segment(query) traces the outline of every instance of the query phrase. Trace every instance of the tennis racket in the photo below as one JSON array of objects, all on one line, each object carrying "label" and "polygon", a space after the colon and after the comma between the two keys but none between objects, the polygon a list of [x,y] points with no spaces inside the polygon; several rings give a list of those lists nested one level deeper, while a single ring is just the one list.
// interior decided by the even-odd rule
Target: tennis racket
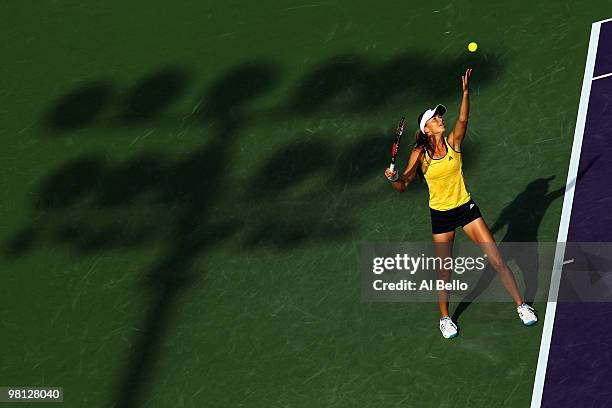
[{"label": "tennis racket", "polygon": [[391,163],[389,167],[389,168],[393,173],[395,165],[397,153],[399,149],[399,146],[404,129],[405,121],[405,117],[402,117],[396,130],[395,134],[395,138],[392,149],[391,158]]}]

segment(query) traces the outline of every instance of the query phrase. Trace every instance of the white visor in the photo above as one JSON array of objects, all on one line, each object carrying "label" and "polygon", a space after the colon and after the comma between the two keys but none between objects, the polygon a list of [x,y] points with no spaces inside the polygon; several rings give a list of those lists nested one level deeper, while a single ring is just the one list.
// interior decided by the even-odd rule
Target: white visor
[{"label": "white visor", "polygon": [[444,115],[446,111],[446,107],[444,105],[438,104],[435,108],[426,110],[422,115],[419,125],[421,132],[425,133],[424,129],[425,127],[426,122],[436,115],[437,112],[440,116]]}]

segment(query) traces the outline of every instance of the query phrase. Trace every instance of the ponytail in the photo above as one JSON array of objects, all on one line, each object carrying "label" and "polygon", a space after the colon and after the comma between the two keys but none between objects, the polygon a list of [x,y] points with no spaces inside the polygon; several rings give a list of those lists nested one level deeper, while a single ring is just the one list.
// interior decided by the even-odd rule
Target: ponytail
[{"label": "ponytail", "polygon": [[420,147],[425,149],[429,151],[430,150],[429,145],[429,140],[426,134],[424,134],[419,128],[416,132],[415,137],[416,141],[415,143],[415,147]]},{"label": "ponytail", "polygon": [[[420,148],[425,152],[431,152],[432,150],[429,143],[429,139],[425,133],[424,134],[419,128],[416,132],[415,137],[416,141],[415,142],[415,147]],[[417,167],[417,174],[421,180],[424,180],[424,175],[422,169],[419,164]],[[426,154],[422,158],[426,160]]]}]

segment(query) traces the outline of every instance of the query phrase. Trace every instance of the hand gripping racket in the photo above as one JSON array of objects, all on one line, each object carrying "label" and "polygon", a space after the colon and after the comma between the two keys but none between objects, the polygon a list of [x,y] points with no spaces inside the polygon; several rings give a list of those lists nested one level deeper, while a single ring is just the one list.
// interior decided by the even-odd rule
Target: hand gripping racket
[{"label": "hand gripping racket", "polygon": [[392,149],[391,159],[391,163],[389,167],[389,168],[393,173],[395,165],[397,153],[399,149],[399,146],[402,134],[403,134],[405,121],[405,117],[402,117],[396,130],[394,143]]}]

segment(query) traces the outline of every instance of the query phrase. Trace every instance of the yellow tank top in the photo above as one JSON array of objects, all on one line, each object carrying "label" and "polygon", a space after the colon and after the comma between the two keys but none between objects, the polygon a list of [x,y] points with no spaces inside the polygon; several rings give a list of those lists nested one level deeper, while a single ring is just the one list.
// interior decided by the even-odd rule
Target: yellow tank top
[{"label": "yellow tank top", "polygon": [[445,138],[446,155],[438,159],[433,159],[425,149],[424,157],[421,166],[429,191],[429,207],[435,210],[443,211],[452,209],[464,204],[470,200],[470,194],[465,185],[462,169],[462,160],[461,153],[454,151]]}]

